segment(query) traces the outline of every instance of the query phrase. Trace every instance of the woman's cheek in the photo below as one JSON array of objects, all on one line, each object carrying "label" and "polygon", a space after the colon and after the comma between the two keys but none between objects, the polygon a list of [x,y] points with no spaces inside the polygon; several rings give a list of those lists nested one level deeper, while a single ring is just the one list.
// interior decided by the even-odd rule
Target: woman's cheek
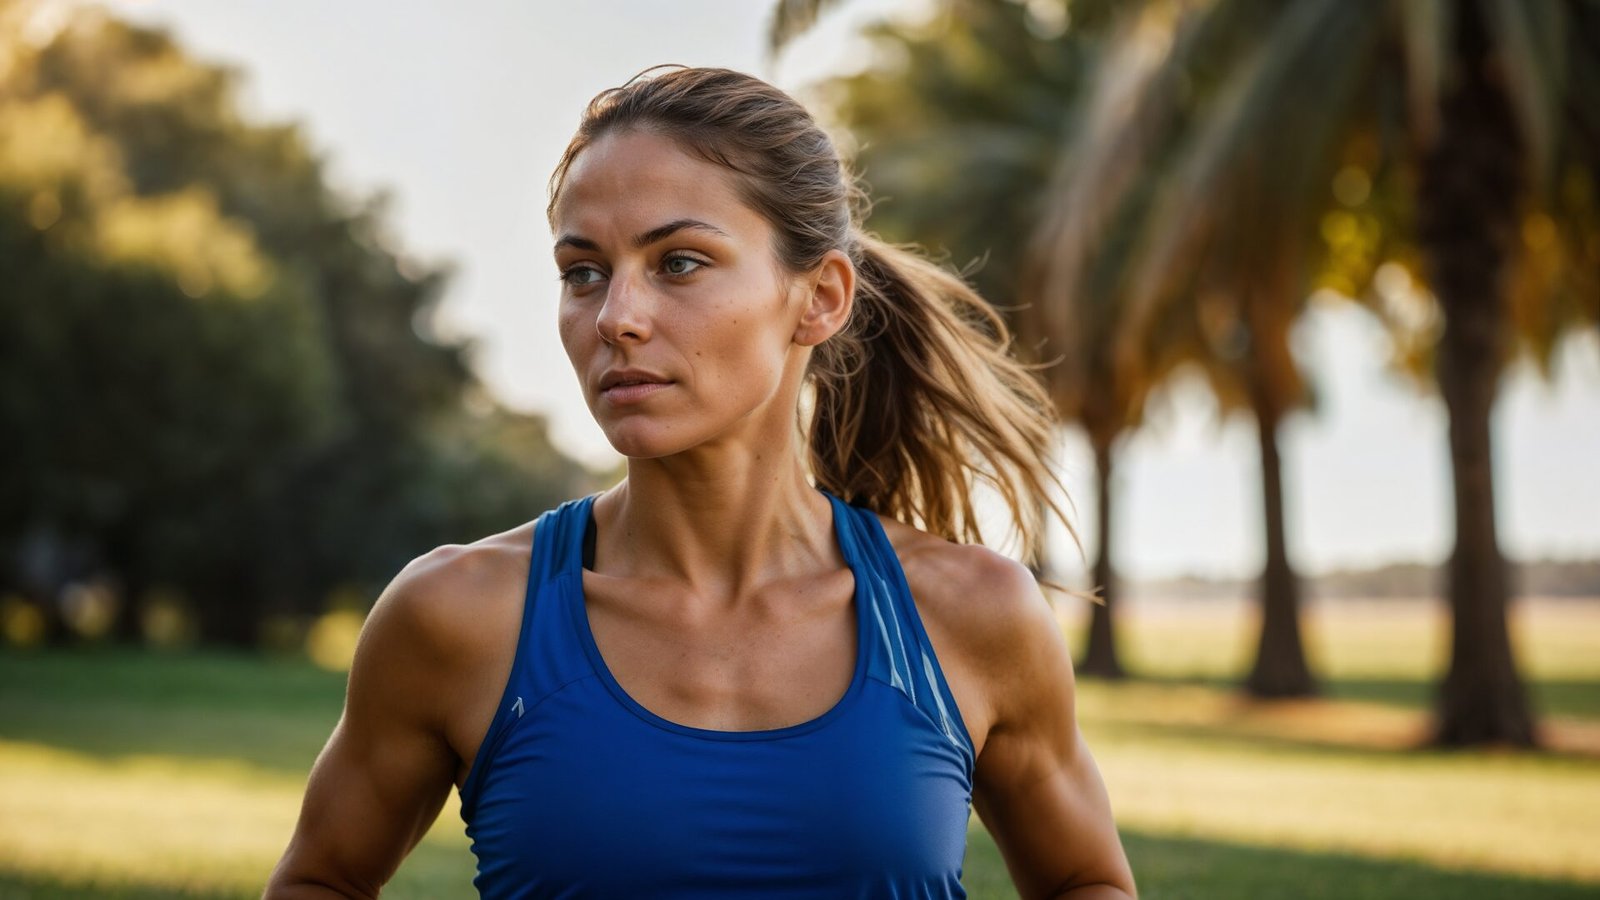
[{"label": "woman's cheek", "polygon": [[[584,340],[584,322],[580,311],[572,309],[564,304],[558,315],[558,334],[569,360],[577,371],[581,374],[586,355],[592,351],[591,343]],[[593,322],[588,323],[589,333],[593,334]]]},{"label": "woman's cheek", "polygon": [[781,357],[776,356],[754,340],[746,340],[736,364],[723,371],[729,376],[724,388],[727,397],[737,397],[741,412],[747,412],[768,401],[778,389],[782,371]]}]

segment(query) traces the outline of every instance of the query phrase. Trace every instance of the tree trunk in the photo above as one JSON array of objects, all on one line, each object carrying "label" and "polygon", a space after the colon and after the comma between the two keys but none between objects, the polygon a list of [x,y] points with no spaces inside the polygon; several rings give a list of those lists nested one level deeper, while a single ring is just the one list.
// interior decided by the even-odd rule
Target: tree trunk
[{"label": "tree trunk", "polygon": [[[1306,661],[1301,633],[1299,611],[1299,584],[1288,558],[1283,506],[1281,464],[1277,443],[1277,416],[1267,404],[1258,402],[1256,411],[1263,487],[1266,561],[1260,584],[1261,627],[1254,666],[1245,683],[1246,692],[1256,697],[1277,698],[1310,696],[1317,694],[1317,686]],[[1257,388],[1252,394],[1260,399],[1264,392]]]},{"label": "tree trunk", "polygon": [[122,644],[137,645],[143,642],[142,605],[147,587],[133,534],[144,520],[143,516],[133,512],[108,530],[104,539],[106,563],[117,579],[119,599],[110,632],[112,639]]},{"label": "tree trunk", "polygon": [[119,587],[119,601],[110,632],[111,638],[120,644],[137,645],[144,641],[143,620],[143,599],[145,591],[144,585],[135,578],[124,577]]},{"label": "tree trunk", "polygon": [[196,579],[193,589],[203,602],[196,603],[196,623],[198,640],[205,644],[248,650],[259,649],[262,635],[264,603],[258,588],[230,575],[226,576]]},{"label": "tree trunk", "polygon": [[1078,673],[1112,679],[1123,679],[1126,674],[1120,663],[1115,641],[1114,614],[1117,589],[1113,576],[1111,545],[1111,490],[1113,459],[1109,443],[1095,440],[1094,447],[1098,488],[1097,505],[1098,539],[1093,570],[1093,583],[1100,588],[1102,603],[1093,605],[1083,661],[1077,668]]},{"label": "tree trunk", "polygon": [[1447,569],[1446,586],[1452,618],[1451,659],[1437,696],[1434,743],[1453,746],[1498,743],[1528,746],[1536,744],[1535,729],[1511,648],[1507,626],[1508,578],[1496,535],[1489,419],[1506,348],[1507,308],[1507,264],[1517,233],[1522,145],[1506,96],[1491,67],[1488,36],[1477,3],[1457,5],[1456,78],[1442,98],[1438,140],[1423,156],[1419,182],[1419,236],[1445,322],[1437,352],[1436,375],[1448,415],[1455,512],[1455,542]]}]

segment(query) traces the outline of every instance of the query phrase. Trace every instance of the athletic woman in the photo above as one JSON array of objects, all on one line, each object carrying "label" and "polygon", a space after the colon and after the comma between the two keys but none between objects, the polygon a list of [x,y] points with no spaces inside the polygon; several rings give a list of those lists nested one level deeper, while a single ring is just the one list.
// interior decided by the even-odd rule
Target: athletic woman
[{"label": "athletic woman", "polygon": [[1075,722],[1073,667],[1047,602],[1027,568],[982,546],[969,489],[981,477],[1003,496],[1029,554],[1042,538],[1038,498],[1058,484],[1045,463],[1050,424],[1043,392],[1008,354],[1005,326],[957,277],[859,230],[853,185],[828,138],[792,98],[755,78],[720,69],[674,69],[647,74],[595,98],[551,180],[550,219],[561,282],[559,332],[593,416],[629,467],[623,482],[472,545],[440,547],[407,565],[375,604],[358,645],[343,715],[312,771],[298,826],[266,892],[270,899],[375,896],[457,786],[483,898],[958,897],[969,814],[975,809],[997,842],[1022,897],[1131,898],[1135,889],[1100,776]]}]

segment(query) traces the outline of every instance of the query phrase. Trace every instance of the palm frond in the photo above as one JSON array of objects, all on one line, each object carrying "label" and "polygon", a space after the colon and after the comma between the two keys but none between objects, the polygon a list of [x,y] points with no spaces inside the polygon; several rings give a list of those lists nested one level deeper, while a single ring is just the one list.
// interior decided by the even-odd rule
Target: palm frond
[{"label": "palm frond", "polygon": [[772,18],[768,30],[768,50],[769,58],[775,57],[788,44],[811,28],[825,11],[839,4],[840,0],[779,0],[774,6]]},{"label": "palm frond", "polygon": [[1406,97],[1412,132],[1418,147],[1430,147],[1437,135],[1439,127],[1439,101],[1443,88],[1446,65],[1449,58],[1454,25],[1450,7],[1442,0],[1401,0],[1391,8],[1398,16],[1397,26],[1406,70]]},{"label": "palm frond", "polygon": [[[1254,53],[1235,69],[1151,211],[1134,267],[1135,277],[1126,296],[1128,326],[1119,339],[1119,357],[1137,358],[1144,334],[1173,294],[1174,280],[1187,277],[1210,242],[1217,239],[1224,216],[1234,217],[1227,230],[1230,241],[1251,240],[1271,245],[1275,252],[1254,258],[1257,265],[1273,267],[1274,273],[1235,273],[1238,278],[1274,281],[1278,290],[1291,289],[1283,280],[1296,262],[1296,243],[1310,192],[1321,188],[1314,176],[1328,158],[1354,88],[1365,71],[1382,24],[1363,5],[1337,0],[1306,1],[1286,8]],[[1240,197],[1248,197],[1254,208],[1248,211],[1239,208]]]},{"label": "palm frond", "polygon": [[1546,191],[1554,174],[1554,156],[1559,139],[1556,132],[1561,123],[1568,68],[1566,56],[1567,9],[1563,4],[1550,2],[1527,3],[1516,0],[1482,0],[1486,5],[1485,13],[1501,50],[1499,57],[1505,69],[1507,91],[1527,143],[1526,154],[1530,182],[1540,194]]},{"label": "palm frond", "polygon": [[1065,152],[1047,194],[1049,202],[1031,248],[1028,294],[1033,301],[1033,326],[1062,352],[1076,352],[1081,339],[1073,311],[1082,307],[1087,265],[1098,256],[1133,183],[1146,174],[1148,161],[1172,123],[1175,101],[1172,94],[1192,46],[1194,17],[1181,20],[1164,19],[1164,10],[1149,7],[1129,15],[1111,37],[1090,94],[1072,125],[1075,138]]}]

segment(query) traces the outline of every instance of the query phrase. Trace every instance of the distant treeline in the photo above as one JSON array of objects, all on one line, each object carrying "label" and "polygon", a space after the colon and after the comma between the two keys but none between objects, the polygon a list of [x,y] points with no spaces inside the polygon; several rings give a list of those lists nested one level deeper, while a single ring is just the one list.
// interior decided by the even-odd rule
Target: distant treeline
[{"label": "distant treeline", "polygon": [[[1332,599],[1391,598],[1435,598],[1444,596],[1443,566],[1409,562],[1394,563],[1367,569],[1342,569],[1303,578],[1307,596]],[[1534,560],[1511,564],[1514,596],[1558,598],[1600,598],[1600,560]],[[1129,579],[1129,592],[1136,596],[1196,599],[1232,599],[1248,596],[1257,589],[1257,580],[1184,576],[1158,579]]]}]

